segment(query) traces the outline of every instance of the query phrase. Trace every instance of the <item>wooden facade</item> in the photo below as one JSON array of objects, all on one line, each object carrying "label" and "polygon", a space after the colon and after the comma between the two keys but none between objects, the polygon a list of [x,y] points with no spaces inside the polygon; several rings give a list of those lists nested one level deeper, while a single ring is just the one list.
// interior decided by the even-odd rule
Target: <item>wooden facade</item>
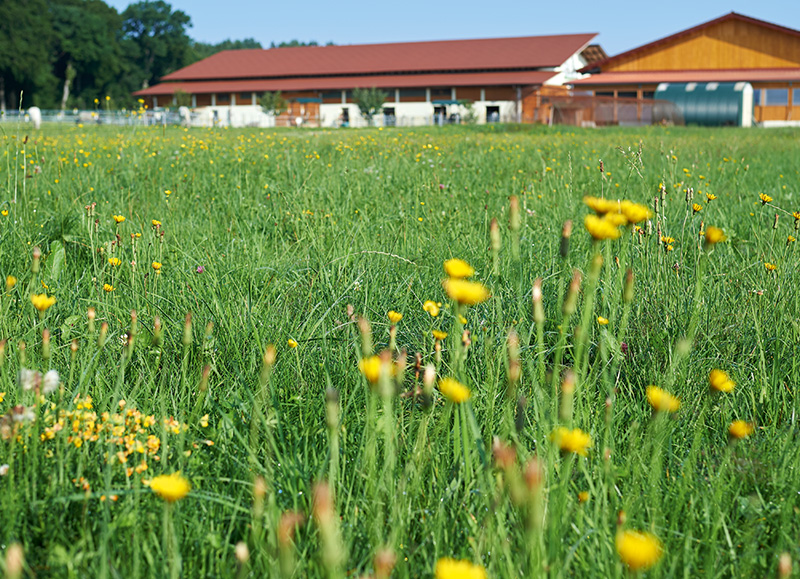
[{"label": "wooden facade", "polygon": [[800,32],[731,12],[720,18],[588,66],[584,71],[592,73],[592,77],[575,82],[575,89],[590,89],[596,96],[645,99],[651,98],[660,82],[750,82],[754,90],[754,118],[756,122],[771,121],[800,121]]}]

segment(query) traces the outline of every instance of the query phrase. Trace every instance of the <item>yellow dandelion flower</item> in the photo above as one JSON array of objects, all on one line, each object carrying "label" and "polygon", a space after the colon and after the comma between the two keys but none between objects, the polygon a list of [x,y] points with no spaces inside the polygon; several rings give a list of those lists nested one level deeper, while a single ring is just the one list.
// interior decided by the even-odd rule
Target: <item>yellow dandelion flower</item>
[{"label": "yellow dandelion flower", "polygon": [[455,403],[462,403],[470,398],[470,392],[469,388],[452,378],[447,377],[439,381],[439,389],[442,394],[451,401]]},{"label": "yellow dandelion flower", "polygon": [[444,288],[449,297],[460,304],[469,305],[475,305],[483,302],[491,297],[489,290],[484,286],[477,282],[470,282],[462,279],[450,278],[443,281]]},{"label": "yellow dandelion flower", "polygon": [[712,390],[725,393],[729,393],[734,390],[735,384],[729,377],[727,373],[719,369],[712,369],[709,374],[709,385]]},{"label": "yellow dandelion flower", "polygon": [[8,275],[6,278],[6,291],[10,291],[16,286],[17,282],[18,281],[16,277],[12,275]]},{"label": "yellow dandelion flower", "polygon": [[586,229],[595,240],[616,239],[620,237],[621,233],[617,227],[609,221],[594,215],[587,215],[584,221]]},{"label": "yellow dandelion flower", "polygon": [[660,241],[665,245],[669,245],[674,243],[675,239],[673,237],[665,236],[661,236]]},{"label": "yellow dandelion flower", "polygon": [[447,338],[448,334],[449,333],[437,330],[433,330],[432,333],[433,337],[437,340],[443,340]]},{"label": "yellow dandelion flower", "polygon": [[31,300],[34,306],[38,311],[43,312],[52,306],[56,301],[55,296],[48,296],[45,294],[35,294],[31,296]]},{"label": "yellow dandelion flower", "polygon": [[609,324],[609,320],[607,318],[600,316],[598,316],[597,319],[597,323],[600,325],[607,325]]},{"label": "yellow dandelion flower", "polygon": [[759,196],[760,202],[761,200],[762,205],[764,205],[773,201],[772,197],[763,193],[760,193]]},{"label": "yellow dandelion flower", "polygon": [[705,228],[705,243],[711,245],[712,245],[725,240],[726,237],[722,229],[713,226],[709,226]]},{"label": "yellow dandelion flower", "polygon": [[375,384],[379,381],[381,372],[382,362],[379,356],[374,355],[367,358],[362,358],[359,362],[359,369],[370,384]]},{"label": "yellow dandelion flower", "polygon": [[112,215],[113,220],[118,224],[119,224],[125,221],[126,219],[124,216],[120,215]]},{"label": "yellow dandelion flower", "polygon": [[295,348],[298,347],[298,342],[295,340],[291,338],[290,337],[287,341],[287,345],[291,348]]},{"label": "yellow dandelion flower", "polygon": [[795,221],[800,221],[800,211],[796,211],[792,213],[793,216]]},{"label": "yellow dandelion flower", "polygon": [[587,503],[590,497],[589,493],[586,491],[582,491],[578,493],[578,499],[579,503]]},{"label": "yellow dandelion flower", "polygon": [[444,268],[445,272],[450,278],[457,279],[471,277],[474,275],[475,271],[465,260],[455,259],[450,259],[444,262]]},{"label": "yellow dandelion flower", "polygon": [[603,215],[612,212],[617,212],[620,208],[620,202],[609,200],[608,199],[589,196],[585,196],[583,199],[584,203],[592,210],[599,215]]},{"label": "yellow dandelion flower", "polygon": [[466,325],[467,323],[467,318],[460,314],[457,316],[459,321],[462,325]]},{"label": "yellow dandelion flower", "polygon": [[450,558],[442,558],[437,561],[435,569],[435,579],[487,579],[487,574],[483,566],[473,564],[466,560],[457,560]]},{"label": "yellow dandelion flower", "polygon": [[115,267],[120,265],[121,264],[121,260],[120,259],[115,257],[112,257],[107,260],[110,265]]},{"label": "yellow dandelion flower", "polygon": [[787,238],[787,245],[792,243],[796,241],[796,238],[791,235],[790,234]]},{"label": "yellow dandelion flower", "polygon": [[706,193],[706,198],[708,203],[709,202],[717,199],[717,196],[711,193]]},{"label": "yellow dandelion flower", "polygon": [[109,293],[114,291],[115,289],[113,286],[107,283],[105,285],[104,283],[103,289],[104,291]]},{"label": "yellow dandelion flower", "polygon": [[440,311],[441,304],[430,300],[426,300],[423,305],[423,310],[428,313],[433,317],[437,317],[439,315]]},{"label": "yellow dandelion flower", "polygon": [[395,311],[394,310],[390,310],[387,314],[387,315],[389,319],[392,324],[396,324],[403,318],[403,314]]},{"label": "yellow dandelion flower", "polygon": [[654,535],[650,533],[630,530],[625,530],[617,533],[615,541],[616,550],[621,560],[630,570],[635,571],[644,570],[648,569],[657,563],[663,555],[663,548],[660,540]]},{"label": "yellow dandelion flower", "polygon": [[209,421],[209,414],[205,414],[205,415],[201,417],[199,422],[201,427],[204,428],[208,427]]},{"label": "yellow dandelion flower", "polygon": [[620,207],[622,213],[629,223],[637,223],[651,218],[653,214],[651,210],[644,205],[625,200],[621,202]]},{"label": "yellow dandelion flower", "polygon": [[754,427],[752,424],[742,420],[736,420],[729,426],[728,433],[730,438],[740,440],[749,437],[754,431]]},{"label": "yellow dandelion flower", "polygon": [[590,435],[577,428],[570,430],[564,427],[558,427],[551,433],[550,438],[559,448],[564,453],[574,453],[583,456],[587,456],[588,450],[592,445],[592,440]]},{"label": "yellow dandelion flower", "polygon": [[674,246],[670,244],[666,246],[665,249],[668,252],[670,252],[674,250]]},{"label": "yellow dandelion flower", "polygon": [[693,214],[695,214],[699,212],[703,209],[702,205],[698,204],[699,203],[694,203],[692,206]]},{"label": "yellow dandelion flower", "polygon": [[169,475],[163,475],[155,477],[151,480],[149,485],[151,489],[163,499],[170,503],[175,502],[185,497],[189,492],[191,488],[189,482],[178,473],[174,473]]},{"label": "yellow dandelion flower", "polygon": [[158,272],[161,270],[162,266],[163,265],[159,262],[155,261],[153,262],[152,262],[151,266],[154,270]]},{"label": "yellow dandelion flower", "polygon": [[616,227],[628,225],[628,221],[626,217],[621,213],[607,213],[601,218],[605,221]]},{"label": "yellow dandelion flower", "polygon": [[9,210],[5,209],[4,208],[1,212],[0,210],[0,215],[4,216],[2,217],[7,217],[9,214]]},{"label": "yellow dandelion flower", "polygon": [[679,399],[662,389],[653,385],[649,385],[646,390],[646,394],[648,401],[655,411],[676,412],[680,407],[680,403]]},{"label": "yellow dandelion flower", "polygon": [[775,264],[768,262],[764,262],[764,266],[767,271],[772,272],[776,271],[777,267]]},{"label": "yellow dandelion flower", "polygon": [[153,219],[152,222],[151,221],[153,227],[157,227],[162,225],[161,221]]}]

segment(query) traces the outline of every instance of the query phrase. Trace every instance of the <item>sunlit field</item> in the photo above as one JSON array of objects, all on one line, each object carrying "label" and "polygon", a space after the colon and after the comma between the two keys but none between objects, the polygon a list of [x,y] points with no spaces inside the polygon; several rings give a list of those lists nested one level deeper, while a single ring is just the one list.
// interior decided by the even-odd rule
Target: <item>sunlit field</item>
[{"label": "sunlit field", "polygon": [[800,160],[796,131],[654,128],[594,130],[518,127],[271,131],[46,125],[41,132],[7,123],[0,130],[0,569],[12,577],[475,577],[797,577],[800,554],[800,439],[797,421],[800,379],[800,302],[798,262]]}]

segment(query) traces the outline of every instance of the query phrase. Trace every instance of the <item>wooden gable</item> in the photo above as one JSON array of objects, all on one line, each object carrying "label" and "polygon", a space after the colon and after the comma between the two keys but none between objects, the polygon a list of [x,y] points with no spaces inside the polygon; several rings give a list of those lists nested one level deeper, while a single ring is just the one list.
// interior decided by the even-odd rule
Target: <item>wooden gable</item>
[{"label": "wooden gable", "polygon": [[601,68],[603,72],[736,69],[775,68],[800,67],[800,35],[795,31],[784,29],[744,17],[738,18],[733,14],[728,17],[698,27],[610,59]]}]

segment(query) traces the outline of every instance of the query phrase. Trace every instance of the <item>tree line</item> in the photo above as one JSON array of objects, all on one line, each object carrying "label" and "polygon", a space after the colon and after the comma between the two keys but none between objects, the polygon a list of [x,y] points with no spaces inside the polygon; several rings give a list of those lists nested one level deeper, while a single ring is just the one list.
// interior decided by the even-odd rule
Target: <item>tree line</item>
[{"label": "tree line", "polygon": [[[223,50],[263,48],[256,39],[228,40],[215,44],[194,41],[187,32],[192,25],[190,16],[162,0],[145,0],[130,4],[122,13],[100,0],[0,0],[0,110],[26,108],[34,105],[49,109],[95,108],[108,106],[118,108],[134,106],[133,92],[151,85],[167,74]],[[317,45],[293,40],[288,42],[272,43],[271,47]]]}]

